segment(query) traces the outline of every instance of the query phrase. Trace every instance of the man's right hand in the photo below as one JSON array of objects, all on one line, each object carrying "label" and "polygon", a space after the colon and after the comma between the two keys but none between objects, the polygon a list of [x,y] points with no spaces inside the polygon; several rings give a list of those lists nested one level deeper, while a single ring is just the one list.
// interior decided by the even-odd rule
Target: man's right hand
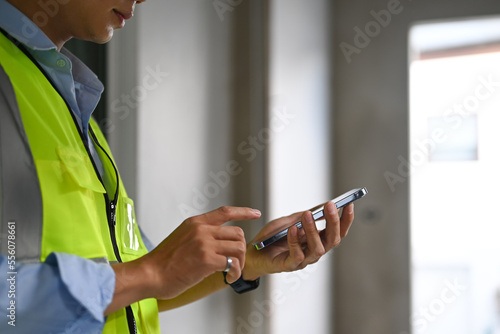
[{"label": "man's right hand", "polygon": [[136,301],[146,298],[169,299],[174,298],[215,272],[225,270],[227,263],[227,256],[232,258],[232,266],[227,275],[227,281],[231,283],[237,280],[240,276],[245,263],[246,243],[242,229],[234,226],[223,226],[226,222],[257,219],[262,214],[257,210],[247,208],[226,206],[207,213],[187,219],[171,234],[152,251],[137,260],[126,263],[112,264],[116,274],[115,294],[112,302],[106,311],[107,315]]}]

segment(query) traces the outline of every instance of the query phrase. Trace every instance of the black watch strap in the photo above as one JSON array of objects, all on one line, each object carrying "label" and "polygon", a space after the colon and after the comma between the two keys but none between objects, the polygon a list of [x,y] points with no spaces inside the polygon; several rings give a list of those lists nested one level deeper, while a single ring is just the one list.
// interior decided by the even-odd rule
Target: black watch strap
[{"label": "black watch strap", "polygon": [[236,281],[232,283],[228,283],[226,279],[227,273],[223,272],[224,279],[225,283],[231,286],[236,293],[241,294],[254,290],[258,288],[260,282],[260,278],[258,278],[254,281],[248,281],[244,280],[242,275],[237,281]]}]

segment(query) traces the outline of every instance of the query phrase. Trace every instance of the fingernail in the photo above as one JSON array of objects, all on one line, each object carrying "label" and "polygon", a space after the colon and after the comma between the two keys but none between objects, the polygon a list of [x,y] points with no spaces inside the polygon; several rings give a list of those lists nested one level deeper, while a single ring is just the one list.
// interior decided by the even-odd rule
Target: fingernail
[{"label": "fingernail", "polygon": [[310,224],[314,223],[313,216],[312,218],[312,213],[308,212],[305,215],[305,222],[309,224]]},{"label": "fingernail", "polygon": [[329,205],[328,208],[330,214],[335,214],[337,213],[337,209],[335,203],[333,202],[329,202],[332,203],[333,203],[333,205]]},{"label": "fingernail", "polygon": [[252,213],[254,213],[256,215],[260,216],[261,214],[260,210],[256,209],[252,209]]}]

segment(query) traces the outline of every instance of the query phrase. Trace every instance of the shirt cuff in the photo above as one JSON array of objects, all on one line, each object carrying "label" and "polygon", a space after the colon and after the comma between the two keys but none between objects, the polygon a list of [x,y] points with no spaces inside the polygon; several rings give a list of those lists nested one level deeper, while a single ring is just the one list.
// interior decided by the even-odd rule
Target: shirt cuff
[{"label": "shirt cuff", "polygon": [[105,322],[104,312],[112,301],[115,287],[115,275],[114,271],[109,264],[99,263],[73,255],[64,253],[51,253],[47,258],[45,262],[58,267],[61,279],[66,286],[69,292],[98,322]]}]

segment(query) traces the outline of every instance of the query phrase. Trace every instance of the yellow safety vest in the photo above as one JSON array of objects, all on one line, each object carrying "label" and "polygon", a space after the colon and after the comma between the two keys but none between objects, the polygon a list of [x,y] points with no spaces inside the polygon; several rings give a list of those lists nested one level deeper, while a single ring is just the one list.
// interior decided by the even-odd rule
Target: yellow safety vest
[{"label": "yellow safety vest", "polygon": [[[4,225],[9,221],[16,221],[17,239],[23,245],[18,245],[17,259],[26,263],[44,261],[51,252],[60,252],[74,254],[88,259],[123,262],[131,261],[147,253],[135,220],[133,201],[128,198],[104,136],[95,122],[91,121],[89,135],[94,142],[105,171],[103,179],[98,173],[92,158],[83,142],[81,131],[68,105],[43,73],[29,56],[0,32],[0,64],[10,80],[15,96],[11,96],[0,87],[0,100],[6,100],[7,108],[2,108],[2,139],[12,141],[12,156],[6,157],[9,153],[2,150],[1,183],[3,196],[0,209],[1,215],[0,224]],[[145,299],[108,316],[103,333],[160,333],[156,299]],[[22,157],[23,150],[27,153]]]}]

